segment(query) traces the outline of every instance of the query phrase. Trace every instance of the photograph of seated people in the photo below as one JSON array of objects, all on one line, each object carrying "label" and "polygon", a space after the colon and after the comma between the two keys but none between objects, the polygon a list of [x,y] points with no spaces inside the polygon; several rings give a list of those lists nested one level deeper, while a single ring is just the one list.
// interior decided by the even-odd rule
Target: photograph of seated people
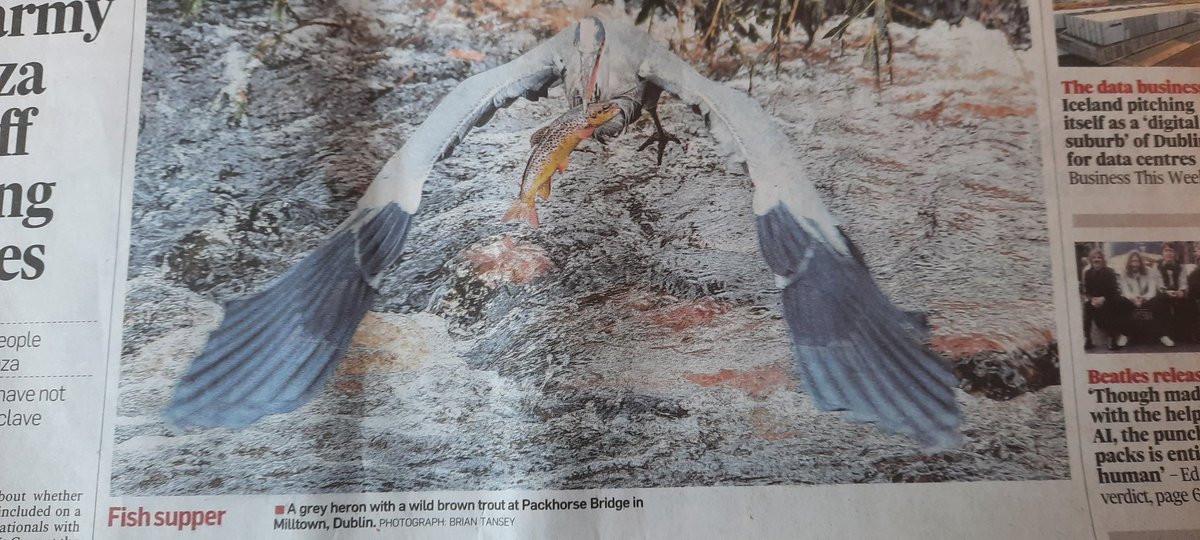
[{"label": "photograph of seated people", "polygon": [[1191,242],[1076,242],[1080,273],[1079,285],[1083,312],[1084,348],[1091,352],[1133,352],[1200,351],[1200,322],[1198,304],[1200,300],[1200,241]]}]

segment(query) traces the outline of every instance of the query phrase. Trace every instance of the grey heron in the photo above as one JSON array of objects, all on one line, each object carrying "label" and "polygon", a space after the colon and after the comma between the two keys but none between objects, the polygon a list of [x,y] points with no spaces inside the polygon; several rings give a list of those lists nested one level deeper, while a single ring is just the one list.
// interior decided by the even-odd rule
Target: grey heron
[{"label": "grey heron", "polygon": [[655,109],[662,91],[669,92],[701,114],[721,150],[751,178],[760,250],[781,289],[783,311],[801,384],[822,410],[845,410],[854,421],[871,422],[883,430],[908,435],[924,446],[946,447],[958,444],[960,419],[953,391],[956,381],[942,361],[926,347],[922,325],[893,304],[875,284],[863,260],[798,164],[790,143],[758,103],[733,88],[709,80],[643,32],[623,24],[588,17],[508,63],[466,79],[448,94],[380,171],[350,217],[313,252],[257,294],[227,303],[224,318],[180,381],[164,417],[177,426],[245,426],[267,415],[291,411],[308,401],[328,382],[372,302],[380,276],[400,260],[406,234],[420,205],[423,186],[435,163],[449,156],[472,128],[486,123],[497,110],[520,98],[539,99],[555,84],[562,83],[570,107],[601,100],[618,104],[622,112],[593,132],[602,141],[618,135],[645,110],[654,118],[656,132],[646,144],[657,142],[661,162],[663,145],[674,138],[663,130]]}]

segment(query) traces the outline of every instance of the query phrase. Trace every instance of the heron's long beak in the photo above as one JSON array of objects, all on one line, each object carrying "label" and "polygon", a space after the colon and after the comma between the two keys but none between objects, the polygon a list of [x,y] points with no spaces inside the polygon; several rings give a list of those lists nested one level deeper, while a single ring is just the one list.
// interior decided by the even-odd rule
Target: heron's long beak
[{"label": "heron's long beak", "polygon": [[[597,98],[596,90],[596,86],[604,49],[604,42],[595,50],[595,57],[592,63],[592,67],[586,81],[582,80],[580,87],[584,89],[583,100],[584,98],[584,104],[588,104]],[[585,57],[581,61],[581,65],[587,65]]]}]

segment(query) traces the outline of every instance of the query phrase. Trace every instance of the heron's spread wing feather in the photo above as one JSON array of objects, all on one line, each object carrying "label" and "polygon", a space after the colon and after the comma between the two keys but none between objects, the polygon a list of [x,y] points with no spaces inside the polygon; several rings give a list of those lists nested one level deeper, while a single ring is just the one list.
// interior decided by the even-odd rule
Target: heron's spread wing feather
[{"label": "heron's spread wing feather", "polygon": [[311,399],[331,376],[375,294],[373,278],[398,260],[411,216],[392,203],[380,209],[357,211],[337,232],[313,252],[258,294],[227,303],[223,320],[180,381],[165,417],[176,425],[243,427],[266,415],[290,411]]},{"label": "heron's spread wing feather", "polygon": [[740,92],[699,75],[689,65],[636,30],[626,28],[619,37],[637,51],[638,75],[682,99],[704,116],[707,125],[724,152],[749,175],[755,187],[754,201],[761,251],[772,271],[783,278],[783,310],[789,326],[797,368],[803,384],[822,410],[846,410],[854,420],[872,422],[886,430],[906,434],[928,446],[951,446],[958,443],[960,420],[952,389],[956,382],[941,361],[925,347],[921,330],[879,290],[848,238],[843,233],[794,158],[789,139],[778,130],[770,117],[757,103]]},{"label": "heron's spread wing feather", "polygon": [[951,374],[923,344],[922,332],[908,315],[892,304],[874,283],[865,267],[854,258],[839,253],[823,240],[808,234],[815,227],[799,225],[804,218],[795,217],[783,204],[758,217],[759,246],[772,270],[783,277],[782,303],[802,384],[822,410],[846,410],[857,421],[872,422],[886,430],[908,435],[927,446],[945,447],[957,444],[959,419],[952,388],[956,384]]},{"label": "heron's spread wing feather", "polygon": [[360,202],[360,206],[380,206],[389,202],[398,202],[405,211],[415,213],[419,204],[422,187],[435,163],[449,156],[472,128],[486,123],[498,109],[507,106],[520,97],[535,100],[546,95],[547,91],[561,76],[564,52],[571,46],[568,31],[559,34],[508,64],[473,76],[462,82],[444,98],[426,120],[415,130],[404,147],[387,162]]},{"label": "heron's spread wing feather", "polygon": [[361,201],[358,210],[322,245],[260,293],[227,304],[225,317],[177,386],[175,395],[164,416],[177,426],[245,426],[266,415],[294,410],[313,397],[332,375],[373,298],[377,276],[399,260],[412,216],[417,210],[424,182],[434,163],[448,156],[473,127],[486,123],[496,110],[523,96],[532,99],[545,95],[561,70],[561,46],[569,46],[569,39],[559,35],[510,63],[469,78],[449,93],[385,166]]}]

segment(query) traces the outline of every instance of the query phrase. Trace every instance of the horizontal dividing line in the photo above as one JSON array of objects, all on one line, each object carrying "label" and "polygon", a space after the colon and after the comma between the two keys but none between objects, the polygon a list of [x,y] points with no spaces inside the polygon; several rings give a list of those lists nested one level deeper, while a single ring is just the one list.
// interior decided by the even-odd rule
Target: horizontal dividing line
[{"label": "horizontal dividing line", "polygon": [[0,379],[13,379],[36,378],[90,378],[94,376],[90,374],[81,374],[77,375],[36,375],[14,376],[0,376]]},{"label": "horizontal dividing line", "polygon": [[68,320],[66,321],[39,321],[17,322],[0,322],[0,325],[34,325],[57,324],[74,324],[97,323],[100,321],[96,320]]},{"label": "horizontal dividing line", "polygon": [[1074,214],[1071,219],[1075,228],[1143,228],[1200,227],[1200,214],[1139,214]]},{"label": "horizontal dividing line", "polygon": [[1192,529],[1190,530],[1164,530],[1142,531],[1113,531],[1109,533],[1109,540],[1191,540],[1197,538],[1197,534],[1200,533],[1200,529]]}]

